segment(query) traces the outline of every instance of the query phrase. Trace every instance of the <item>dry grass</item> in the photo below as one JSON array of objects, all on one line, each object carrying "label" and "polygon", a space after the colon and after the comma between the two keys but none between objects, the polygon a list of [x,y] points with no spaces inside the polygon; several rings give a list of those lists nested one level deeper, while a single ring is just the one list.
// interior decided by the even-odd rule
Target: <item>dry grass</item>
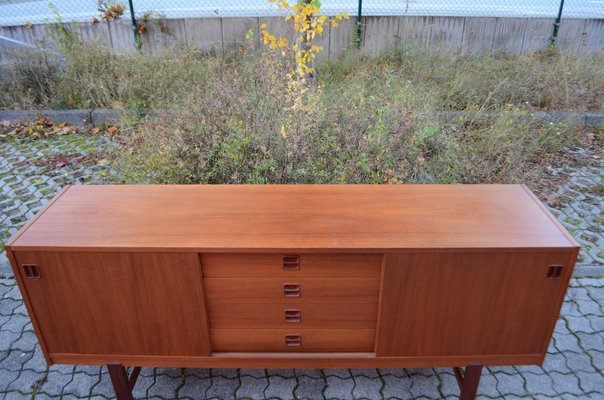
[{"label": "dry grass", "polygon": [[[143,120],[122,121],[127,146],[117,156],[124,183],[358,183],[439,182],[451,183],[508,182],[537,182],[544,165],[557,156],[563,147],[575,142],[584,133],[570,126],[537,123],[528,117],[534,110],[563,110],[603,111],[604,71],[602,54],[575,55],[552,53],[521,55],[494,53],[460,56],[400,48],[370,60],[353,53],[318,67],[317,90],[299,97],[284,78],[289,66],[271,55],[247,48],[236,48],[224,54],[205,54],[184,48],[162,56],[140,54],[115,56],[100,47],[84,48],[75,41],[66,48],[67,57],[59,62],[29,56],[3,73],[6,79],[0,83],[0,106],[7,108],[88,108],[150,108],[162,111]],[[438,119],[437,110],[470,110],[471,117],[451,125]],[[501,116],[488,123],[474,116],[493,110]],[[601,142],[601,131],[590,132]]]}]

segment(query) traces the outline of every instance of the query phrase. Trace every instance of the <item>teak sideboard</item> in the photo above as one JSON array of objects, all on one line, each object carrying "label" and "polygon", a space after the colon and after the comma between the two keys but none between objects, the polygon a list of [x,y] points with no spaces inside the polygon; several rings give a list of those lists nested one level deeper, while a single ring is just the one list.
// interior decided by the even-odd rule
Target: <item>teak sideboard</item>
[{"label": "teak sideboard", "polygon": [[[474,399],[483,365],[542,364],[580,247],[525,185],[149,185],[145,186],[68,186],[7,243],[6,249],[47,363],[107,365],[118,400],[130,399],[141,366],[176,367],[269,368],[387,368],[454,367],[462,399]],[[124,365],[133,366],[130,376]]]}]

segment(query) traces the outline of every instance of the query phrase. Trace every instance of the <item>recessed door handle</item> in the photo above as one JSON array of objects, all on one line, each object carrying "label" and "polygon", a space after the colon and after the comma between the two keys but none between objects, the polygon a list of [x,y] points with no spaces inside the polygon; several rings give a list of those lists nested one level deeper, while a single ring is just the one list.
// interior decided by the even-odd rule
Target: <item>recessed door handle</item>
[{"label": "recessed door handle", "polygon": [[40,277],[39,269],[37,265],[33,264],[22,264],[22,270],[23,270],[26,277],[26,278],[30,278],[39,279]]},{"label": "recessed door handle", "polygon": [[546,279],[559,279],[561,275],[564,266],[562,265],[549,265],[547,270]]}]

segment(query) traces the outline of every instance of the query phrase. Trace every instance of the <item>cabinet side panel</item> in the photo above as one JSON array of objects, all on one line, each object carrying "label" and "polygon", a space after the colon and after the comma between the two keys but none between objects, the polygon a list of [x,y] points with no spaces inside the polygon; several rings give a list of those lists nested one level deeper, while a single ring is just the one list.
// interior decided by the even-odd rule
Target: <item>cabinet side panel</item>
[{"label": "cabinet side panel", "polygon": [[12,250],[7,247],[5,249],[13,271],[16,280],[31,321],[39,343],[46,361],[48,365],[52,365],[52,361],[49,354],[41,329],[37,321],[36,315],[30,300],[22,277],[20,273],[19,265]]},{"label": "cabinet side panel", "polygon": [[547,279],[550,265],[562,265],[570,269],[571,251],[566,251],[523,253],[424,253],[390,254],[386,255],[380,314],[380,324],[376,350],[377,356],[466,356],[542,354],[551,337],[551,321],[560,311],[559,298],[567,289],[569,276],[566,272],[559,279]]},{"label": "cabinet side panel", "polygon": [[40,278],[24,278],[23,280],[49,353],[72,353],[77,354],[201,356],[210,354],[209,335],[203,302],[203,293],[199,260],[196,253],[153,253],[15,252],[19,268],[24,264],[35,264]]}]

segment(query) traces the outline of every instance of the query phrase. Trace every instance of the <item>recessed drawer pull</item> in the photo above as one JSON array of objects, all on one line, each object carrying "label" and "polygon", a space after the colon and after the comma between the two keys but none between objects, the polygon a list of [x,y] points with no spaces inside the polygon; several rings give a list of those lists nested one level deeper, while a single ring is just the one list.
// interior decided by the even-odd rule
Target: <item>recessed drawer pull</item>
[{"label": "recessed drawer pull", "polygon": [[563,268],[565,266],[561,265],[550,265],[547,272],[546,279],[559,279]]},{"label": "recessed drawer pull", "polygon": [[298,284],[283,284],[284,292],[285,297],[300,297],[300,285]]},{"label": "recessed drawer pull", "polygon": [[301,322],[301,312],[300,310],[292,309],[286,309],[285,312],[285,321],[288,322],[297,323]]},{"label": "recessed drawer pull", "polygon": [[34,278],[38,279],[40,278],[40,274],[38,268],[38,266],[34,264],[22,264],[22,268],[27,278]]},{"label": "recessed drawer pull", "polygon": [[298,256],[284,256],[283,259],[283,270],[290,271],[300,270],[300,257]]},{"label": "recessed drawer pull", "polygon": [[285,335],[285,342],[286,346],[291,347],[300,347],[301,345],[301,335],[297,334],[292,334],[290,335]]}]

